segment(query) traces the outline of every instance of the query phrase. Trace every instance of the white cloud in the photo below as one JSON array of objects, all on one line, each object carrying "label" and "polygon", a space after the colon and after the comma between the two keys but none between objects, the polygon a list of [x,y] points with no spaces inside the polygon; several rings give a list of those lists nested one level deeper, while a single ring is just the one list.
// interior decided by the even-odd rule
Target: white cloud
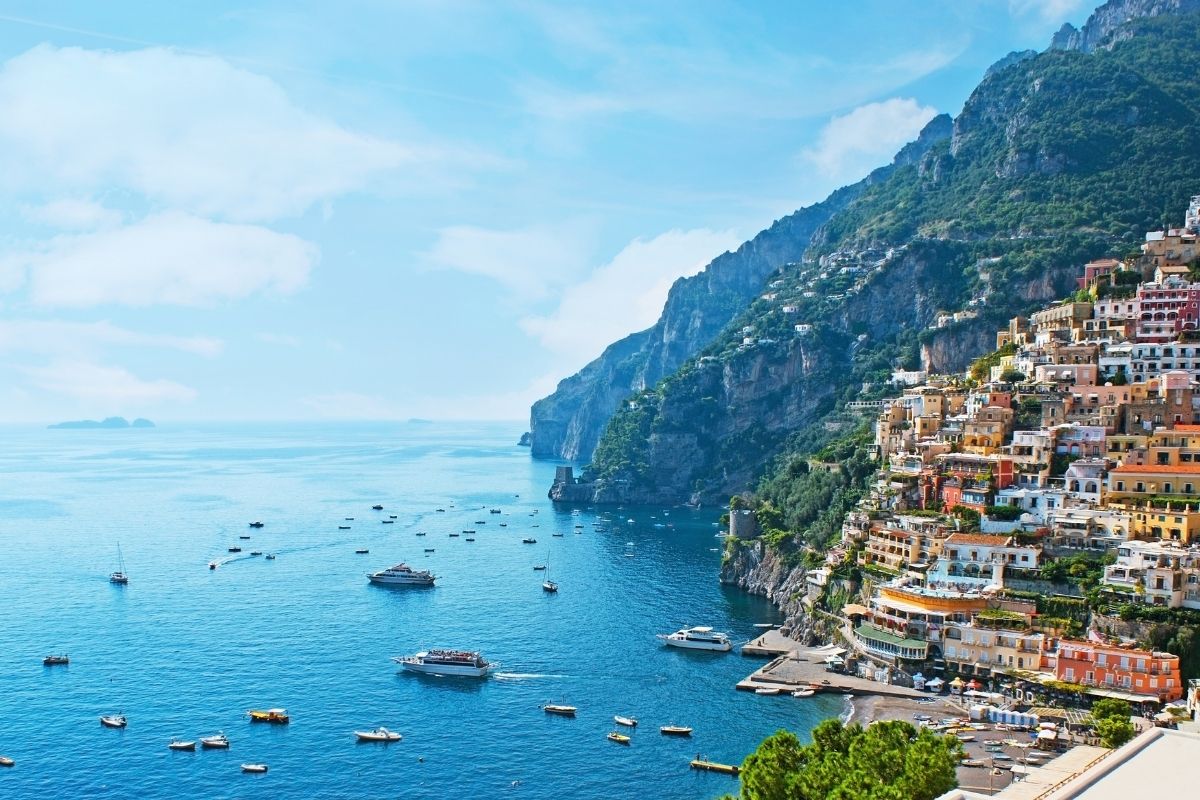
[{"label": "white cloud", "polygon": [[99,408],[113,408],[135,403],[154,404],[165,402],[183,402],[192,400],[197,396],[194,389],[166,379],[144,380],[121,368],[74,360],[59,360],[45,366],[20,368],[33,384],[44,391],[66,396]]},{"label": "white cloud", "polygon": [[54,356],[67,355],[80,356],[97,352],[111,346],[130,347],[148,347],[175,350],[205,357],[215,357],[223,350],[222,340],[206,337],[186,337],[140,333],[123,328],[106,321],[86,323],[51,320],[1,320],[0,325],[0,352],[15,352]]},{"label": "white cloud", "polygon": [[303,286],[317,257],[316,248],[298,237],[248,225],[212,222],[175,211],[152,215],[128,226],[90,234],[56,237],[37,250],[10,255],[0,262],[0,271],[27,270],[30,298],[35,305],[62,307],[85,307],[107,304],[142,306],[157,304],[204,306],[227,300],[238,299],[264,289],[288,294]]},{"label": "white cloud", "polygon": [[527,301],[545,299],[553,290],[574,281],[585,269],[587,244],[591,237],[583,223],[569,223],[560,227],[538,226],[506,231],[469,226],[453,226],[441,229],[433,246],[421,256],[433,268],[450,269],[491,278]]},{"label": "white cloud", "polygon": [[873,168],[888,162],[898,149],[915,138],[920,131],[937,113],[936,109],[921,105],[913,98],[892,98],[885,101],[862,105],[845,114],[833,117],[822,130],[815,145],[801,153],[802,160],[813,165],[824,177],[851,180],[861,177]]},{"label": "white cloud", "polygon": [[629,244],[609,262],[595,270],[587,279],[567,289],[563,294],[557,308],[548,315],[527,317],[521,321],[522,329],[536,337],[549,350],[569,357],[577,363],[594,358],[610,343],[653,324],[660,315],[670,287],[678,277],[696,274],[717,255],[737,245],[741,240],[735,231],[672,230],[648,240],[637,238]]},{"label": "white cloud", "polygon": [[122,222],[122,213],[89,200],[62,199],[37,206],[27,206],[22,209],[22,217],[36,223],[66,230],[89,230],[114,226]]},{"label": "white cloud", "polygon": [[381,397],[352,392],[344,391],[307,397],[300,400],[301,404],[313,410],[320,417],[338,420],[373,420],[394,419],[401,416],[391,404]]},{"label": "white cloud", "polygon": [[159,48],[120,52],[40,45],[6,62],[0,69],[0,160],[9,188],[20,186],[40,191],[87,192],[98,187],[122,186],[159,205],[237,220],[266,220],[300,213],[319,200],[361,188],[376,174],[415,162],[421,154],[397,142],[352,132],[294,105],[279,85],[270,79],[235,67],[220,58]]}]

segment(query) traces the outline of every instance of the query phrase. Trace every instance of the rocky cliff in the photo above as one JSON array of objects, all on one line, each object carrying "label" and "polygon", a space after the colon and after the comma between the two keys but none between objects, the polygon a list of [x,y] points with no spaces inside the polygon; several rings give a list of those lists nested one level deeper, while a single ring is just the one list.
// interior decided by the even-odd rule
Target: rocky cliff
[{"label": "rocky cliff", "polygon": [[532,456],[589,460],[609,418],[627,397],[652,386],[679,367],[714,339],[737,313],[762,291],[765,278],[784,264],[801,259],[817,229],[869,187],[886,179],[894,169],[918,162],[932,146],[950,136],[951,121],[946,114],[931,120],[915,141],[905,146],[888,166],[876,170],[864,180],[834,192],[826,200],[782,218],[731,253],[719,255],[698,275],[678,280],[671,289],[659,321],[650,329],[634,334],[610,346],[603,354],[576,374],[560,382],[554,393],[532,405],[530,422]]},{"label": "rocky cliff", "polygon": [[760,541],[734,545],[721,566],[720,581],[725,584],[733,585],[751,594],[767,597],[786,618],[782,626],[783,634],[805,644],[821,644],[829,642],[836,626],[825,617],[813,612],[805,600],[808,591],[807,572],[803,566],[789,566],[780,555]]},{"label": "rocky cliff", "polygon": [[1134,28],[1128,24],[1135,20],[1200,11],[1200,0],[1109,0],[1094,11],[1082,28],[1078,29],[1067,23],[1056,33],[1051,42],[1051,50],[1073,50],[1088,53],[1097,49],[1108,48],[1134,35]]}]

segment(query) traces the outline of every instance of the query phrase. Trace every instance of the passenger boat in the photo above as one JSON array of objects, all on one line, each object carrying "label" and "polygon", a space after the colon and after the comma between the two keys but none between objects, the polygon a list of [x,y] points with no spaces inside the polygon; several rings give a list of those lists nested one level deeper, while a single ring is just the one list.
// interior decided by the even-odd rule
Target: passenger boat
[{"label": "passenger boat", "polygon": [[245,763],[241,765],[241,771],[248,773],[266,773],[268,770],[268,765],[259,763]]},{"label": "passenger boat", "polygon": [[542,709],[548,714],[572,717],[576,715],[577,708],[574,706],[558,704],[545,704]]},{"label": "passenger boat", "polygon": [[188,741],[173,739],[168,745],[169,750],[182,751],[195,751],[196,747],[196,741]]},{"label": "passenger boat", "polygon": [[689,627],[671,634],[658,634],[657,637],[669,646],[691,649],[699,649],[725,652],[732,649],[732,644],[725,633],[714,632],[713,628],[706,626]]},{"label": "passenger boat", "polygon": [[225,749],[229,748],[229,740],[222,732],[214,735],[206,737],[202,737],[199,739],[202,749]]},{"label": "passenger boat", "polygon": [[64,665],[69,664],[69,657],[65,653],[60,655],[49,655],[43,658],[43,666]]},{"label": "passenger boat", "polygon": [[527,537],[522,539],[522,543],[527,544],[536,544],[536,539],[531,537]]},{"label": "passenger boat", "polygon": [[4,756],[0,756],[0,766],[5,767],[14,767],[15,762],[12,758]]},{"label": "passenger boat", "polygon": [[670,725],[660,726],[660,733],[664,735],[673,736],[690,737],[693,731],[693,727]]},{"label": "passenger boat", "polygon": [[110,574],[109,582],[118,585],[127,585],[129,582],[119,544],[118,542],[118,570]]},{"label": "passenger boat", "polygon": [[614,715],[613,719],[616,724],[628,727],[636,727],[638,723],[636,718],[618,715]]},{"label": "passenger boat", "polygon": [[354,731],[354,734],[359,742],[380,742],[387,743],[401,740],[403,736],[382,726],[378,728],[370,731]]},{"label": "passenger boat", "polygon": [[260,521],[254,521],[249,523],[249,526],[253,528],[260,528],[264,527],[264,523]]},{"label": "passenger boat", "polygon": [[288,724],[290,719],[285,709],[279,708],[264,710],[251,710],[247,712],[251,722],[263,722],[275,724]]},{"label": "passenger boat", "polygon": [[428,570],[414,570],[404,563],[400,563],[384,570],[368,574],[368,578],[371,583],[389,585],[409,585],[432,586],[436,578]]},{"label": "passenger boat", "polygon": [[401,665],[404,670],[430,674],[477,677],[485,677],[500,665],[488,661],[477,651],[465,651],[446,649],[430,649],[411,656],[398,657],[391,659]]},{"label": "passenger boat", "polygon": [[631,741],[631,737],[613,730],[607,734],[607,739],[616,743],[624,745],[629,745]]},{"label": "passenger boat", "polygon": [[108,715],[100,717],[100,724],[105,727],[112,728],[125,728],[127,725],[127,720],[125,716],[120,714],[116,715]]},{"label": "passenger boat", "polygon": [[801,689],[792,691],[791,695],[796,698],[805,698],[814,696],[817,692],[813,689],[809,688],[810,689]]}]

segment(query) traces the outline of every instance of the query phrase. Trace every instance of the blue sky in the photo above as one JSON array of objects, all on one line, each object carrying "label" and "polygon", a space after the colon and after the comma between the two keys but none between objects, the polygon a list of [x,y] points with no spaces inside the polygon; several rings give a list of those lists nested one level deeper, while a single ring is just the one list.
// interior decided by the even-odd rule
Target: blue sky
[{"label": "blue sky", "polygon": [[621,336],[653,324],[671,282],[799,207],[885,163],[936,112],[956,113],[989,64],[1013,49],[1043,49],[1062,22],[1082,23],[1091,7],[1080,0],[872,0],[838,3],[380,2],[3,3],[0,7],[0,355],[0,420],[33,422],[115,414],[165,419],[524,418],[529,404]]}]

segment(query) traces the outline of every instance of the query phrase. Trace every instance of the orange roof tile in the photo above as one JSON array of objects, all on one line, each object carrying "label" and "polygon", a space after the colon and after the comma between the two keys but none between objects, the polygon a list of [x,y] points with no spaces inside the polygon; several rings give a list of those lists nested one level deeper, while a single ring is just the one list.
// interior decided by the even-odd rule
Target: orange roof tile
[{"label": "orange roof tile", "polygon": [[1175,424],[1172,429],[1161,432],[1168,435],[1171,431],[1192,432],[1200,432],[1200,425],[1194,424]]},{"label": "orange roof tile", "polygon": [[1200,474],[1200,464],[1156,465],[1143,465],[1123,464],[1109,471],[1114,473],[1158,474],[1162,475],[1175,474]]},{"label": "orange roof tile", "polygon": [[973,545],[1005,546],[1011,542],[1012,537],[1003,535],[966,533],[954,533],[946,539],[947,543]]}]

